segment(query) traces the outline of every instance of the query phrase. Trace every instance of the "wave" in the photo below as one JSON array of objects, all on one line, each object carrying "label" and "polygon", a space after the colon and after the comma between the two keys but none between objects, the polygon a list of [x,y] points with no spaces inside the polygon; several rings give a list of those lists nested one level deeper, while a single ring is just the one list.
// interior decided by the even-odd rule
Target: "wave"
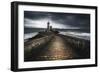
[{"label": "wave", "polygon": [[37,32],[33,32],[35,33],[30,33],[24,34],[24,40],[26,40],[33,37],[39,33]]},{"label": "wave", "polygon": [[59,33],[65,35],[75,37],[87,40],[90,40],[90,33],[82,32],[72,32],[68,31],[70,32],[61,32]]}]

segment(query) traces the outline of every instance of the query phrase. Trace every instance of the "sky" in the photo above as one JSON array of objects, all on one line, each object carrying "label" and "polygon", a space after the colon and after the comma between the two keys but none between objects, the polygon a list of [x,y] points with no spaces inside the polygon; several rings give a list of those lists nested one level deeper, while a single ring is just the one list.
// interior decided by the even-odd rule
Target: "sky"
[{"label": "sky", "polygon": [[49,21],[51,26],[54,28],[65,29],[90,29],[90,14],[82,14],[68,13],[60,13],[46,12],[40,12],[28,11],[24,11],[24,27],[27,28],[46,28],[47,26],[47,22]]}]

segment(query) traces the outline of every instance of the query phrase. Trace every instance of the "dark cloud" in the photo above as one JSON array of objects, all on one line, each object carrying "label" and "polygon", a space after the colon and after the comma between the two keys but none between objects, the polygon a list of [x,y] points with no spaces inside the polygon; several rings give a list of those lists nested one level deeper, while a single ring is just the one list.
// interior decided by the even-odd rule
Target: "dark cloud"
[{"label": "dark cloud", "polygon": [[44,18],[49,16],[49,13],[45,13],[37,12],[25,11],[24,12],[24,17],[27,18],[31,19],[35,19],[35,20]]},{"label": "dark cloud", "polygon": [[90,14],[82,14],[68,13],[60,13],[46,12],[40,12],[28,11],[24,11],[24,17],[30,19],[37,20],[45,18],[48,18],[54,22],[59,23],[63,25],[69,25],[74,27],[85,28],[90,29]]}]

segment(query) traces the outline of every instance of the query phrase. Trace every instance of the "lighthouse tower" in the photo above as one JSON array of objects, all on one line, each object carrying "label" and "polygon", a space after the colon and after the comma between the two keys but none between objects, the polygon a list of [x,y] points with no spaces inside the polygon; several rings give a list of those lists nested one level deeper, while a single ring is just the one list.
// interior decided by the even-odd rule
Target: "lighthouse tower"
[{"label": "lighthouse tower", "polygon": [[52,26],[50,26],[50,22],[48,20],[47,24],[47,28],[46,31],[49,32],[53,31],[52,30]]},{"label": "lighthouse tower", "polygon": [[47,25],[47,30],[45,31],[49,32],[50,30],[50,22],[48,20]]},{"label": "lighthouse tower", "polygon": [[47,30],[51,29],[50,28],[50,22],[48,20],[47,25]]}]

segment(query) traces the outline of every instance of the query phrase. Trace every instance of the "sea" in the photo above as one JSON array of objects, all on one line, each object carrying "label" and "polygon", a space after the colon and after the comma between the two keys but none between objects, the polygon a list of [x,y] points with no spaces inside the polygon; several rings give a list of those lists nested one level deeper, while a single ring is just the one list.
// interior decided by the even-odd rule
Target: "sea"
[{"label": "sea", "polygon": [[[83,39],[88,40],[90,40],[90,32],[89,32],[84,31],[86,32],[82,31],[69,30],[63,30],[65,31],[61,30],[60,29],[59,34],[60,34],[69,36]],[[26,41],[28,39],[33,37],[38,34],[39,31],[45,31],[43,30],[39,30],[36,32],[37,31],[33,31],[25,33],[24,34],[24,40]]]}]

